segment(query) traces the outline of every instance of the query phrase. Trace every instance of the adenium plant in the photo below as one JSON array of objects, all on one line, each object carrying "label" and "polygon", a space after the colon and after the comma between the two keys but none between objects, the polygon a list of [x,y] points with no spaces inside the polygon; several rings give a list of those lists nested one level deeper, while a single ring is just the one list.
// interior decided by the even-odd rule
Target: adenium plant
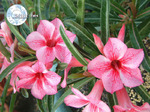
[{"label": "adenium plant", "polygon": [[[150,62],[148,54],[142,40],[149,36],[148,25],[142,25],[149,22],[150,10],[148,7],[149,1],[144,2],[141,0],[137,1],[133,0],[132,1],[104,0],[92,0],[94,1],[86,0],[44,0],[40,2],[40,0],[35,0],[31,1],[27,0],[20,2],[26,9],[29,14],[30,15],[25,23],[17,27],[8,22],[6,17],[2,23],[1,21],[0,38],[0,82],[5,78],[7,79],[1,99],[1,112],[3,112],[7,91],[10,84],[13,89],[10,104],[9,111],[13,112],[15,104],[16,96],[19,92],[28,99],[28,92],[30,92],[37,101],[37,104],[41,112],[73,112],[70,107],[77,108],[82,108],[82,112],[150,112],[150,96],[143,85],[144,81],[142,77],[141,68],[142,68],[148,72],[150,71]],[[142,98],[144,102],[142,106],[136,105],[131,101],[127,91],[129,88],[133,88]],[[6,12],[10,5],[7,0],[3,0],[4,13]],[[39,15],[36,18],[32,18],[33,14]],[[84,88],[87,84],[88,91]],[[85,93],[80,92],[81,88]],[[103,101],[103,97],[108,100]],[[141,32],[145,29],[144,33]]]}]

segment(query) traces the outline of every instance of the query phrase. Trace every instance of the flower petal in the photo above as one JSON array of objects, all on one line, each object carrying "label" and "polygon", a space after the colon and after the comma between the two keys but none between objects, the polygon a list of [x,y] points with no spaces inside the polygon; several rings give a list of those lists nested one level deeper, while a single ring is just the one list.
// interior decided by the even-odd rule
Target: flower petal
[{"label": "flower petal", "polygon": [[11,32],[6,22],[2,22],[1,25],[2,30],[5,32],[5,36],[4,37],[9,47],[10,47],[13,42],[12,35],[11,37]]},{"label": "flower petal", "polygon": [[126,109],[118,105],[114,105],[113,108],[114,108],[114,112],[125,112],[126,110]]},{"label": "flower petal", "polygon": [[60,83],[61,79],[61,77],[57,74],[55,72],[49,71],[46,73],[44,73],[44,76],[48,83],[52,86],[56,86]]},{"label": "flower petal", "polygon": [[92,99],[94,103],[95,100],[100,100],[101,96],[103,92],[103,88],[104,88],[101,80],[98,80],[95,84],[92,90],[88,96],[87,96],[91,101]]},{"label": "flower petal", "polygon": [[38,61],[32,66],[32,68],[36,73],[41,72],[39,73],[44,72],[44,73],[47,72],[47,70],[45,66],[42,62]]},{"label": "flower petal", "polygon": [[67,86],[67,82],[66,82],[68,75],[68,73],[71,68],[69,67],[70,68],[66,68],[64,71],[64,78],[61,84],[61,87],[64,88]]},{"label": "flower petal", "polygon": [[99,37],[95,34],[93,34],[94,40],[95,43],[100,52],[103,54],[103,50],[104,46],[102,41],[101,41],[100,37]]},{"label": "flower petal", "polygon": [[[97,111],[95,112],[111,112],[111,111],[108,105],[102,101],[99,101],[98,105],[97,103]],[[98,111],[99,110],[101,111]]]},{"label": "flower petal", "polygon": [[125,67],[120,70],[120,75],[121,79],[125,86],[131,87],[135,87],[140,85],[144,82],[143,81],[139,68],[134,69],[126,68]]},{"label": "flower petal", "polygon": [[119,89],[123,88],[123,84],[121,80],[118,72],[112,69],[110,70],[104,74],[103,73],[102,80],[103,84],[106,91],[111,93],[111,94],[118,90],[121,90]]},{"label": "flower petal", "polygon": [[127,51],[122,59],[120,59],[121,62],[123,66],[131,68],[137,68],[140,64],[142,61],[144,57],[144,53],[142,49],[138,49],[128,48]]},{"label": "flower petal", "polygon": [[31,91],[32,94],[35,98],[42,99],[45,95],[46,94],[43,88],[43,85],[41,80],[39,79],[37,79],[32,88]]},{"label": "flower petal", "polygon": [[54,60],[55,58],[54,51],[53,53],[53,48],[45,47],[44,47],[40,48],[40,49],[36,51],[36,57],[37,57],[39,61],[43,62],[45,64]]},{"label": "flower petal", "polygon": [[71,53],[68,49],[67,47],[59,46],[61,45],[56,45],[55,48],[55,54],[56,58],[62,62],[63,63],[69,63],[71,61],[72,57]]},{"label": "flower petal", "polygon": [[125,32],[125,24],[123,24],[122,28],[120,30],[117,38],[123,42],[124,42]]},{"label": "flower petal", "polygon": [[105,57],[101,55],[98,56],[91,61],[89,62],[88,67],[88,72],[92,73],[94,76],[101,79],[101,78],[104,72],[105,73],[107,71],[111,69],[111,64],[110,60]]},{"label": "flower petal", "polygon": [[129,97],[127,92],[125,88],[123,86],[123,88],[117,91],[116,90],[116,94],[118,102],[118,103],[121,107],[125,108],[125,109],[133,107],[132,106],[132,104]]},{"label": "flower petal", "polygon": [[72,87],[72,89],[71,89],[74,94],[80,98],[86,100],[88,100],[86,96],[84,95],[78,90]]},{"label": "flower petal", "polygon": [[36,78],[34,77],[30,77],[32,78],[25,78],[20,80],[16,82],[16,86],[18,90],[20,88],[31,89],[32,88],[36,80]]},{"label": "flower petal", "polygon": [[40,20],[40,23],[37,29],[38,32],[45,37],[46,40],[52,39],[52,36],[54,32],[55,28],[55,26],[50,22],[46,20]]},{"label": "flower petal", "polygon": [[48,81],[44,79],[42,80],[43,84],[43,88],[46,94],[49,95],[53,95],[57,93],[57,86],[54,86],[50,85]]},{"label": "flower petal", "polygon": [[55,30],[53,36],[53,38],[57,39],[61,37],[60,36],[59,27],[62,26],[65,28],[61,20],[57,18],[56,18],[50,22],[55,26]]},{"label": "flower petal", "polygon": [[88,101],[86,100],[84,100],[79,97],[75,95],[71,95],[67,96],[64,100],[64,103],[68,106],[79,108],[80,108],[86,105],[87,103],[88,105]]},{"label": "flower petal", "polygon": [[19,77],[19,78],[23,79],[21,78],[30,78],[34,76],[35,75],[35,71],[30,67],[28,66],[21,66],[23,67],[18,67],[20,68],[16,69],[16,73]]},{"label": "flower petal", "polygon": [[126,52],[127,48],[127,46],[120,40],[116,38],[109,38],[109,39],[105,46],[104,47],[103,51],[106,57],[107,57],[111,60],[118,60],[122,58]]},{"label": "flower petal", "polygon": [[34,50],[37,50],[41,48],[42,47],[46,46],[46,41],[44,37],[38,32],[35,31],[31,33],[27,36],[26,42],[29,46],[31,48]]},{"label": "flower petal", "polygon": [[94,112],[94,109],[92,104],[90,102],[83,110],[82,112]]}]

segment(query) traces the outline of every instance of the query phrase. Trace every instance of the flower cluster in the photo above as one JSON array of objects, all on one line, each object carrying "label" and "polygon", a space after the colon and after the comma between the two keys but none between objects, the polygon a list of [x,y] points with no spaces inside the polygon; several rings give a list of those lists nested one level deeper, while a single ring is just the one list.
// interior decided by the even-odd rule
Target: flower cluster
[{"label": "flower cluster", "polygon": [[[101,54],[96,57],[93,60],[85,59],[89,62],[87,66],[87,72],[93,77],[100,79],[95,84],[91,92],[87,96],[83,95],[80,91],[72,87],[72,92],[76,95],[70,95],[65,98],[64,101],[67,106],[71,106],[76,108],[80,108],[86,105],[82,112],[109,112],[111,111],[108,105],[101,100],[100,101],[104,89],[108,92],[112,94],[115,92],[118,100],[118,104],[113,107],[115,112],[149,112],[150,108],[150,105],[147,103],[140,107],[132,104],[124,86],[131,87],[135,87],[141,85],[143,81],[140,70],[138,68],[144,57],[144,53],[142,49],[128,48],[124,42],[125,30],[125,25],[123,25],[118,35],[118,38],[112,37],[109,38],[108,42],[104,45],[100,38],[97,35],[93,34],[94,39],[95,43]],[[26,61],[21,63],[14,68],[9,74],[12,73],[10,84],[14,87],[14,92],[18,91],[19,92],[21,88],[30,89],[32,94],[35,98],[42,99],[46,95],[53,95],[57,93],[57,87],[61,81],[61,76],[51,70],[54,62],[63,63],[67,63],[67,66],[64,70],[64,78],[60,86],[64,89],[67,85],[67,78],[69,71],[72,67],[84,67],[71,53],[65,44],[61,36],[59,29],[61,25],[64,29],[66,34],[72,43],[75,39],[76,35],[69,31],[65,29],[64,25],[60,19],[56,18],[50,22],[46,20],[41,20],[37,28],[37,31],[31,32],[27,37],[25,42],[29,46],[28,50],[34,50],[36,53],[37,60],[31,61]],[[0,73],[12,63],[14,62],[14,50],[16,46],[17,41],[13,40],[10,30],[5,21],[1,25],[0,33],[1,39],[2,43],[10,53],[11,55],[8,60],[0,51],[0,65],[1,69]]]}]

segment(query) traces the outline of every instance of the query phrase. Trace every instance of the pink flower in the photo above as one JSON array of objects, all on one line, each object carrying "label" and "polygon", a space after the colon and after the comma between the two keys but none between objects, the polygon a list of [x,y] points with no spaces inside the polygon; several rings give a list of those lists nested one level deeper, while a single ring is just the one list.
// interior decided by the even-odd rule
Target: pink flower
[{"label": "pink flower", "polygon": [[[41,20],[39,25],[37,29],[37,31],[35,31],[28,35],[26,42],[30,47],[31,48],[36,51],[36,55],[39,61],[43,62],[45,64],[54,60],[56,56],[61,62],[67,61],[68,62],[70,61],[72,56],[70,52],[66,46],[62,39],[59,31],[59,27],[62,25],[64,27],[63,23],[57,18],[50,22],[46,20]],[[72,43],[76,37],[77,36],[69,31],[65,30],[65,31],[67,35],[71,41]],[[66,57],[67,55],[67,59]]]},{"label": "pink flower", "polygon": [[10,47],[13,42],[12,35],[11,37],[11,32],[6,22],[3,22],[1,23],[0,36],[4,37],[4,39],[1,39],[4,44],[5,42],[6,41],[9,47]]},{"label": "pink flower", "polygon": [[100,100],[103,90],[103,88],[102,81],[100,80],[96,82],[92,90],[89,95],[85,96],[78,90],[74,88],[72,88],[72,92],[76,95],[70,95],[65,98],[64,101],[67,106],[71,106],[76,108],[80,108],[86,105],[88,105],[84,108],[83,112],[111,112],[109,108],[104,102]]},{"label": "pink flower", "polygon": [[[140,71],[138,67],[142,61],[144,56],[144,53],[142,49],[138,49],[128,48],[127,47],[122,41],[124,40],[124,25],[123,28],[119,33],[118,39],[116,38],[109,38],[109,39],[105,46],[102,45],[100,41],[100,38],[96,45],[100,44],[101,48],[99,46],[99,48],[103,55],[100,55],[93,59],[88,65],[88,72],[92,73],[95,77],[102,79],[103,84],[105,89],[109,92],[112,93],[123,88],[123,83],[125,86],[132,87],[138,86],[143,83],[142,77]],[[93,38],[97,38],[99,37],[95,37]]]},{"label": "pink flower", "polygon": [[43,63],[38,61],[38,62],[35,63],[32,67],[28,66],[24,66],[20,67],[16,70],[17,75],[20,79],[19,82],[18,80],[16,84],[18,89],[19,88],[31,89],[31,92],[33,96],[39,99],[42,99],[46,94],[49,95],[53,95],[57,93],[57,86],[59,83],[61,79],[61,77],[57,74],[56,73],[51,71],[47,71],[47,70],[44,64]]},{"label": "pink flower", "polygon": [[125,89],[125,88],[120,89],[122,90],[116,91],[116,95],[118,100],[119,105],[117,105],[113,106],[115,112],[150,112],[150,105],[148,103],[144,103],[141,107],[139,106],[133,105],[131,102],[127,92]]}]

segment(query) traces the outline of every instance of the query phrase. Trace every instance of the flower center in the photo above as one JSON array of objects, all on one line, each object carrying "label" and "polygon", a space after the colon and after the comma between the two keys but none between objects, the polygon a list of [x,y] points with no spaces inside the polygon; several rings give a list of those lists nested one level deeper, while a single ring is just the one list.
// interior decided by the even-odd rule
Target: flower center
[{"label": "flower center", "polygon": [[37,78],[41,79],[42,78],[44,74],[39,72],[35,74]]},{"label": "flower center", "polygon": [[116,70],[120,69],[121,67],[121,62],[117,60],[113,60],[111,63],[111,67]]},{"label": "flower center", "polygon": [[53,40],[48,40],[47,42],[47,46],[50,47],[54,47],[56,44],[57,43]]}]

